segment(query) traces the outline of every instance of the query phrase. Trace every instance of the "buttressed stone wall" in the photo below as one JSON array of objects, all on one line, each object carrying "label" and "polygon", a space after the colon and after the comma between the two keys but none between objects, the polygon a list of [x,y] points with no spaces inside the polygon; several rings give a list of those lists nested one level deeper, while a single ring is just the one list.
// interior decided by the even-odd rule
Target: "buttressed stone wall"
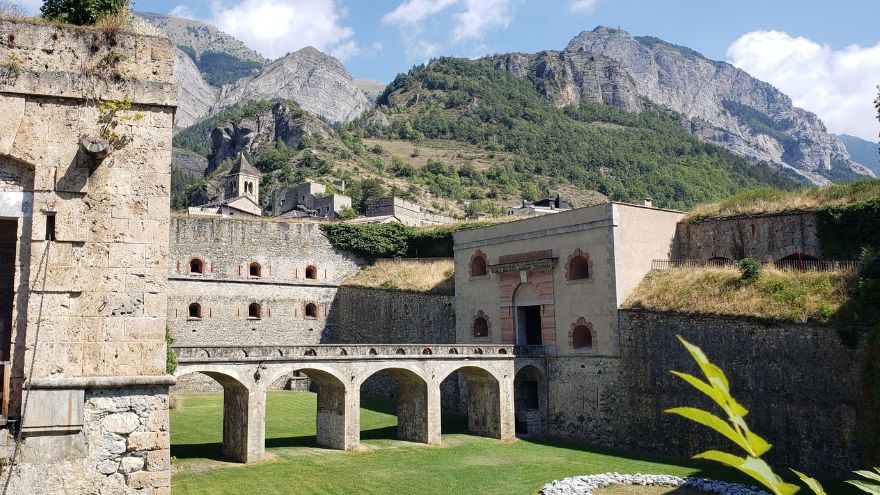
[{"label": "buttressed stone wall", "polygon": [[338,293],[339,330],[333,343],[365,344],[370,343],[409,343],[418,344],[455,343],[455,296],[393,291],[359,287],[341,286]]},{"label": "buttressed stone wall", "polygon": [[712,402],[668,371],[673,369],[701,376],[695,363],[676,338],[677,334],[702,347],[710,359],[724,370],[730,381],[733,395],[749,410],[748,425],[774,445],[767,458],[770,465],[790,467],[817,475],[842,475],[863,464],[864,446],[860,444],[859,418],[865,355],[863,344],[851,349],[844,345],[833,327],[785,324],[772,326],[742,318],[707,317],[632,310],[620,310],[620,358],[558,356],[546,358],[549,393],[548,423],[551,434],[606,446],[675,456],[688,457],[711,448],[730,449],[728,440],[682,418],[663,413],[667,408],[687,405],[721,413]]},{"label": "buttressed stone wall", "polygon": [[[171,139],[176,99],[173,46],[168,39],[119,33],[112,36],[96,30],[0,21],[0,230],[15,242],[15,256],[0,263],[15,263],[10,352],[12,372],[10,418],[20,421],[22,443],[14,458],[9,429],[0,432],[4,445],[3,482],[9,481],[8,493],[139,493],[169,493],[168,387],[174,379],[165,375],[165,342]],[[87,156],[80,148],[81,135],[98,135],[102,117],[97,100],[120,102],[130,98],[133,107],[108,120],[120,142],[103,161]]]},{"label": "buttressed stone wall", "polygon": [[821,259],[822,255],[817,226],[817,217],[814,212],[765,215],[757,215],[717,219],[709,219],[694,223],[681,223],[678,228],[682,257],[692,260],[702,260],[719,259],[736,260],[748,257],[770,262],[793,256],[799,256]]},{"label": "buttressed stone wall", "polygon": [[341,282],[359,270],[363,262],[351,254],[336,250],[321,232],[318,223],[251,219],[174,217],[171,221],[171,253],[168,270],[171,294],[168,301],[168,321],[177,345],[272,345],[332,343],[338,326],[337,291]]}]

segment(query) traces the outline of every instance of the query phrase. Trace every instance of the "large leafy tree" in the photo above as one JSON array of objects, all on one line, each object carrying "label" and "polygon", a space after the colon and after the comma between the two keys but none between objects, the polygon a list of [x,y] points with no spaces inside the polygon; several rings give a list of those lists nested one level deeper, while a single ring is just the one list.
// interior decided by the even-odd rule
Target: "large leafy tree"
[{"label": "large leafy tree", "polygon": [[43,17],[47,19],[56,20],[77,25],[91,25],[96,23],[100,17],[113,15],[124,9],[128,8],[129,0],[45,0],[40,10]]}]

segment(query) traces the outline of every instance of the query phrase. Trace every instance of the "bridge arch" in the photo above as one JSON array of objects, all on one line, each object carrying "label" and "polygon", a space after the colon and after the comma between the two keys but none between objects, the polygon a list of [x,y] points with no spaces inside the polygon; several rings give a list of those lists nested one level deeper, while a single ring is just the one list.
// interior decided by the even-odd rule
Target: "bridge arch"
[{"label": "bridge arch", "polygon": [[[415,366],[396,365],[378,366],[365,373],[358,387],[362,387],[371,377],[383,372],[394,380],[396,389],[397,438],[403,440],[424,443],[439,443],[439,436],[431,429],[440,418],[432,418],[431,409],[429,402],[429,383]],[[437,404],[439,408],[439,393],[437,393]]]},{"label": "bridge arch", "polygon": [[351,433],[358,429],[358,418],[354,416],[351,407],[345,407],[353,400],[352,396],[358,394],[358,390],[353,388],[340,372],[339,368],[319,363],[296,363],[272,367],[263,386],[268,387],[279,378],[293,372],[299,372],[308,377],[314,385],[317,396],[316,431],[316,443],[320,446],[342,450],[353,450],[357,445],[356,438],[352,438]]},{"label": "bridge arch", "polygon": [[243,463],[260,459],[264,455],[265,425],[265,391],[259,389],[253,385],[253,379],[248,380],[240,367],[227,365],[204,364],[179,366],[174,375],[178,377],[194,373],[204,374],[219,383],[223,389],[223,438],[221,452],[224,457]]},{"label": "bridge arch", "polygon": [[468,364],[453,366],[442,375],[443,381],[455,379],[456,375],[462,377],[466,384],[468,430],[474,434],[494,438],[507,439],[509,435],[509,428],[505,426],[504,415],[505,406],[502,392],[502,385],[505,381],[503,377],[499,377],[492,371],[484,367]]},{"label": "bridge arch", "polygon": [[531,364],[517,365],[514,381],[514,403],[515,429],[517,434],[541,434],[546,420],[547,402],[547,388],[546,371],[541,367]]}]

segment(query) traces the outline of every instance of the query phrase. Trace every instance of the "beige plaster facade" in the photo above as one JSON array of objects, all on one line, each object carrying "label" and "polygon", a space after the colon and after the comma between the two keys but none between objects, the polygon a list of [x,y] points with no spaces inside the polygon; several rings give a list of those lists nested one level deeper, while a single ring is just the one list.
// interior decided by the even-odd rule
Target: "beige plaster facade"
[{"label": "beige plaster facade", "polygon": [[[676,224],[684,216],[680,212],[620,203],[600,205],[455,233],[455,269],[458,341],[465,343],[489,343],[543,346],[543,354],[612,356],[618,353],[617,310],[628,294],[650,270],[652,259],[675,257]],[[486,269],[474,271],[474,262],[486,264]],[[481,317],[487,322],[488,332],[479,331],[483,324]]]}]

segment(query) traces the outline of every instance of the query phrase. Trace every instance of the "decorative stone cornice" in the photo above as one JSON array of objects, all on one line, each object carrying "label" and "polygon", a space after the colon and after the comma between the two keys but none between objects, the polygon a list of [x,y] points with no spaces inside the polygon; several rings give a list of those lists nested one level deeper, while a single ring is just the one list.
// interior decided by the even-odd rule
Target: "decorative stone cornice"
[{"label": "decorative stone cornice", "polygon": [[508,263],[501,263],[489,266],[492,273],[505,273],[526,271],[547,270],[551,270],[556,267],[558,261],[558,257],[551,257],[545,258]]}]

